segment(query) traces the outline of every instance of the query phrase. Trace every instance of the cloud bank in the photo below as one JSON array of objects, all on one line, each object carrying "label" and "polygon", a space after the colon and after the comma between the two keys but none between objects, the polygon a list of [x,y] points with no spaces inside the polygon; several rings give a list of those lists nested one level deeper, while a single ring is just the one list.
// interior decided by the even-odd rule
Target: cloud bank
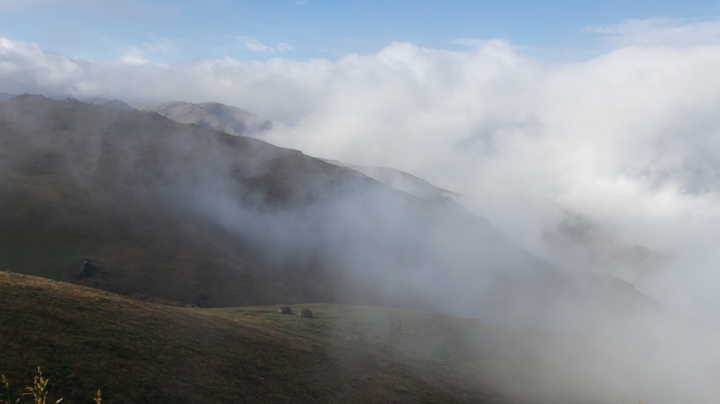
[{"label": "cloud bank", "polygon": [[[281,123],[264,139],[278,145],[302,150],[307,154],[363,165],[388,166],[411,172],[436,185],[469,196],[462,202],[475,212],[488,218],[518,243],[536,253],[577,269],[606,271],[633,281],[640,289],[664,303],[683,310],[712,312],[720,282],[720,257],[714,244],[720,235],[720,87],[720,37],[717,22],[686,24],[652,20],[588,29],[609,39],[610,50],[583,62],[548,62],[526,55],[503,40],[461,40],[474,46],[465,52],[422,48],[409,43],[392,43],[374,55],[348,55],[336,62],[320,59],[297,62],[279,58],[248,62],[227,58],[166,65],[130,58],[102,65],[52,53],[32,44],[0,38],[0,92],[116,98],[132,103],[180,100],[192,102],[216,101],[247,109]],[[575,230],[567,225],[568,217],[581,217],[602,236],[566,237]],[[609,257],[631,255],[630,261],[598,258],[598,250]],[[633,264],[646,252],[659,260]],[[283,51],[266,45],[265,54]],[[559,243],[574,243],[574,247],[557,249]]]}]

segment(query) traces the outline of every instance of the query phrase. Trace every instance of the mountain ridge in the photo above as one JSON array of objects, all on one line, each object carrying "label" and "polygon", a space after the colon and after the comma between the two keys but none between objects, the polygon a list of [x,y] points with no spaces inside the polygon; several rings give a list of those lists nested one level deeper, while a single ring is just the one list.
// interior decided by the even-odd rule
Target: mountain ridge
[{"label": "mountain ridge", "polygon": [[[158,104],[137,105],[135,108],[146,111],[155,112],[177,122],[197,125],[230,134],[257,137],[262,137],[263,132],[271,130],[273,126],[272,122],[254,115],[246,110],[214,102],[195,104],[179,101],[172,101]],[[437,187],[411,174],[391,168],[383,167],[373,167],[347,164],[336,160],[318,158],[321,160],[336,165],[352,169],[392,187],[417,196],[428,198],[450,197],[456,199],[463,195]]]},{"label": "mountain ridge", "polygon": [[362,173],[384,184],[407,193],[425,198],[451,198],[456,200],[462,197],[462,194],[451,191],[435,186],[423,179],[403,171],[388,167],[376,167],[348,164],[335,160],[320,158],[322,160],[332,164],[352,169]]},{"label": "mountain ridge", "polygon": [[247,135],[256,134],[272,129],[272,122],[242,109],[215,102],[209,102],[194,104],[181,101],[173,101],[156,104],[135,105],[135,108],[145,111],[154,112],[177,122],[188,124],[195,124],[205,128],[214,129],[233,135]]},{"label": "mountain ridge", "polygon": [[451,200],[429,200],[398,191],[357,172],[257,140],[175,122],[156,114],[116,107],[118,103],[91,105],[72,100],[54,101],[38,96],[21,96],[0,105],[0,205],[7,207],[0,212],[0,266],[55,278],[79,260],[91,259],[99,269],[97,274],[74,282],[126,294],[138,294],[207,307],[290,302],[333,302],[411,308],[532,326],[591,327],[600,318],[631,318],[636,311],[657,310],[651,300],[617,278],[564,271],[511,243],[485,219],[476,217]]}]

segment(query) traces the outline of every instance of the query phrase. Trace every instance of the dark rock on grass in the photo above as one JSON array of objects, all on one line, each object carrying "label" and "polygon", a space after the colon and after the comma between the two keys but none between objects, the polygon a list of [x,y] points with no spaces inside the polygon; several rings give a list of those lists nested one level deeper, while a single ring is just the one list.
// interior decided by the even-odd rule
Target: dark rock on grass
[{"label": "dark rock on grass", "polygon": [[278,310],[279,314],[292,314],[292,310],[291,307],[287,306],[283,307],[282,307]]},{"label": "dark rock on grass", "polygon": [[97,273],[98,269],[91,261],[90,259],[85,259],[79,263],[64,271],[62,275],[62,279],[66,281],[78,280],[87,278]]},{"label": "dark rock on grass", "polygon": [[302,308],[298,314],[298,317],[309,318],[313,318],[313,314],[311,310],[307,308]]}]

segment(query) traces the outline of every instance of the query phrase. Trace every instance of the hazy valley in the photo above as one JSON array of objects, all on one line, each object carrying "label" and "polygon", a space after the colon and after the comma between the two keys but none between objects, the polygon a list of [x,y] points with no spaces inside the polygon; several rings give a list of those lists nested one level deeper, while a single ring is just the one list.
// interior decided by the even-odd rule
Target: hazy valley
[{"label": "hazy valley", "polygon": [[[592,403],[634,399],[650,390],[668,402],[687,393],[663,384],[656,375],[676,366],[674,359],[647,373],[642,369],[667,347],[665,340],[627,339],[637,332],[662,333],[675,323],[658,320],[677,316],[626,281],[597,271],[578,271],[552,263],[517,246],[487,220],[470,213],[453,199],[462,196],[395,169],[356,166],[323,160],[246,136],[272,127],[268,120],[219,104],[169,104],[137,110],[119,101],[93,104],[23,94],[0,103],[0,270],[69,282],[76,286],[5,273],[0,279],[3,329],[0,344],[12,353],[1,356],[0,369],[18,375],[39,364],[50,372],[66,402],[87,402],[95,386],[108,392],[108,402],[229,402],[235,398],[243,402],[574,402]],[[308,321],[278,315],[276,305],[313,308],[317,318]],[[127,383],[133,393],[124,393],[120,383]]]},{"label": "hazy valley", "polygon": [[0,0],[0,404],[313,403],[654,404],[715,403],[720,395],[720,117],[720,17],[716,0],[603,2],[344,1]]}]

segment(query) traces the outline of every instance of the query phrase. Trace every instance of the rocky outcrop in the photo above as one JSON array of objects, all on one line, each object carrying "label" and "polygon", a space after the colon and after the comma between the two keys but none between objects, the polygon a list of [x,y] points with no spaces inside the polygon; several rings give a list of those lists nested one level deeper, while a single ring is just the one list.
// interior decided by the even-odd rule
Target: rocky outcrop
[{"label": "rocky outcrop", "polygon": [[94,275],[98,272],[98,268],[92,263],[90,259],[84,259],[79,263],[74,265],[68,269],[63,272],[62,276],[62,280],[67,281],[71,281],[84,279],[90,277]]}]

